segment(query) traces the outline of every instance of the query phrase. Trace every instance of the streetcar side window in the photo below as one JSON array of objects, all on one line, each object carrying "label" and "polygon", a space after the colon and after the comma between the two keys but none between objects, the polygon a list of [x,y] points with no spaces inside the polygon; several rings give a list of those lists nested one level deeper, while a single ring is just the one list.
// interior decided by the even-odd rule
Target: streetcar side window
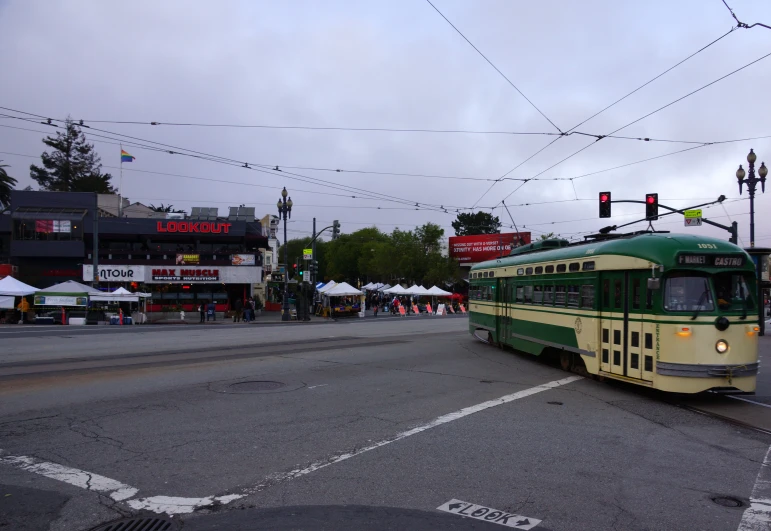
[{"label": "streetcar side window", "polygon": [[556,267],[556,269],[557,273],[561,273],[566,271],[566,264],[558,264]]},{"label": "streetcar side window", "polygon": [[566,299],[566,286],[561,286],[557,285],[556,288],[555,305],[564,306]]},{"label": "streetcar side window", "polygon": [[524,268],[518,268],[516,272],[517,275],[523,275],[524,273]]},{"label": "streetcar side window", "polygon": [[616,279],[614,283],[614,308],[622,308],[622,287],[620,279]]},{"label": "streetcar side window", "polygon": [[543,302],[543,295],[542,286],[538,285],[539,286],[534,286],[533,298],[533,302],[536,304],[542,304]]},{"label": "streetcar side window", "polygon": [[542,266],[538,266],[536,267],[535,268],[535,274],[542,274],[543,272],[543,268]]},{"label": "streetcar side window", "polygon": [[493,299],[493,288],[489,286],[487,286],[486,289],[486,298],[488,301],[492,301]]},{"label": "streetcar side window", "polygon": [[533,295],[533,287],[534,286],[530,285],[524,287],[524,302],[527,303],[532,303]]},{"label": "streetcar side window", "polygon": [[582,270],[585,271],[594,271],[595,269],[595,262],[593,261],[587,261],[582,263]]},{"label": "streetcar side window", "polygon": [[604,308],[610,308],[610,280],[606,278],[603,282],[603,298],[602,300]]},{"label": "streetcar side window", "polygon": [[594,285],[583,285],[581,288],[581,302],[580,304],[582,308],[593,308],[594,304]]},{"label": "streetcar side window", "polygon": [[569,271],[572,272],[576,272],[580,270],[580,264],[577,262],[573,263],[570,263],[569,266]]},{"label": "streetcar side window", "polygon": [[554,285],[549,285],[544,287],[544,292],[543,301],[545,305],[553,305],[554,301]]},{"label": "streetcar side window", "polygon": [[570,307],[579,307],[579,287],[576,285],[569,285],[567,288],[567,305]]},{"label": "streetcar side window", "polygon": [[710,288],[708,277],[686,276],[668,277],[665,287],[664,298],[664,309],[668,311],[680,311],[684,312],[707,311],[714,311],[714,305]]},{"label": "streetcar side window", "polygon": [[545,268],[545,272],[548,273],[553,273],[554,271],[554,265],[547,265]]},{"label": "streetcar side window", "polygon": [[516,289],[516,301],[519,302],[523,302],[524,300],[524,287],[519,285]]},{"label": "streetcar side window", "polygon": [[527,267],[525,270],[525,274],[528,275],[534,274],[533,273],[533,268],[531,267]]},{"label": "streetcar side window", "polygon": [[635,278],[631,280],[632,284],[632,309],[640,309],[640,294],[641,296],[640,287],[640,278]]}]

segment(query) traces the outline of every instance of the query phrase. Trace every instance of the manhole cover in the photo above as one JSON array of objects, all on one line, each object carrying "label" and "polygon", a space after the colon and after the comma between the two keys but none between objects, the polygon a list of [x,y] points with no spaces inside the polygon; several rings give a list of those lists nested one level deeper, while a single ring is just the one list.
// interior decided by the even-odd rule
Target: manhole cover
[{"label": "manhole cover", "polygon": [[167,518],[159,516],[151,516],[149,517],[137,517],[127,518],[103,524],[91,529],[92,531],[169,531],[178,529],[175,522]]},{"label": "manhole cover", "polygon": [[232,384],[229,386],[230,392],[241,393],[249,393],[275,390],[285,386],[284,383],[276,381],[246,381]]},{"label": "manhole cover", "polygon": [[711,500],[715,503],[723,507],[736,508],[742,507],[744,504],[742,501],[736,498],[728,496],[721,496],[719,497],[712,497]]}]

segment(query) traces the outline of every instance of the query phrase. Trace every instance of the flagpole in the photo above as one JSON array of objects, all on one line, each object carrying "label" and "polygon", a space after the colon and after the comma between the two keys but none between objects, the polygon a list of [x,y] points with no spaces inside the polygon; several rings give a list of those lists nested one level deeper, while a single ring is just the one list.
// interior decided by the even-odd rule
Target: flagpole
[{"label": "flagpole", "polygon": [[123,170],[122,143],[120,144],[121,154],[120,170],[119,193],[119,213],[118,217],[122,219],[122,184]]}]

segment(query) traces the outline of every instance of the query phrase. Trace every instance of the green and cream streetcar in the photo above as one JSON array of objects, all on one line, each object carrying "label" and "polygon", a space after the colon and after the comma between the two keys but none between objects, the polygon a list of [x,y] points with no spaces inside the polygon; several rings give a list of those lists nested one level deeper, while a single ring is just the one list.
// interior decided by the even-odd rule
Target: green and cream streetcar
[{"label": "green and cream streetcar", "polygon": [[717,239],[665,233],[644,233],[571,245],[566,240],[546,240],[514,249],[511,255],[474,265],[470,271],[469,312],[470,332],[480,339],[536,355],[557,354],[564,369],[571,370],[583,365],[589,373],[671,392],[694,393],[712,389],[735,389],[754,392],[759,365],[756,284],[753,261],[740,247]]}]

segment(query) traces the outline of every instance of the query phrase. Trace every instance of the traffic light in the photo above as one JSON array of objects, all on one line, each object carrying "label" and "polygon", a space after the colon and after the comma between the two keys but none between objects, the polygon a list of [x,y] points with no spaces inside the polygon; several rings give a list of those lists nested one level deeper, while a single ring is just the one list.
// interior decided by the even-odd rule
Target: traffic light
[{"label": "traffic light", "polygon": [[611,218],[611,192],[600,192],[599,197],[599,218]]},{"label": "traffic light", "polygon": [[646,194],[646,220],[658,220],[658,193],[652,193],[650,194]]},{"label": "traffic light", "polygon": [[332,233],[332,238],[333,240],[337,239],[340,235],[340,224],[338,220],[334,220],[333,222]]}]

